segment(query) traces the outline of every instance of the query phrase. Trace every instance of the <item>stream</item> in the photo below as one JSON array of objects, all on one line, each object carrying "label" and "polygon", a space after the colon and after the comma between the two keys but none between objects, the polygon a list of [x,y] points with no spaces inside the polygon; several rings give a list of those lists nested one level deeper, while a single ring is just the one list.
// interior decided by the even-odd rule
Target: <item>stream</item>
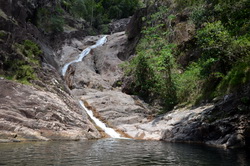
[{"label": "stream", "polygon": [[70,65],[74,63],[82,61],[82,60],[85,56],[89,54],[92,49],[100,46],[107,42],[107,37],[106,35],[104,36],[96,42],[97,43],[93,45],[89,47],[88,47],[82,51],[80,55],[79,54],[78,58],[64,65],[62,69],[62,75],[65,76],[67,70]]},{"label": "stream", "polygon": [[114,138],[121,138],[120,134],[118,133],[113,129],[108,127],[101,121],[93,115],[93,112],[85,107],[82,101],[79,101],[79,102],[82,107],[87,113],[91,119],[95,122],[95,124],[99,127],[107,134],[111,137]]},{"label": "stream", "polygon": [[[101,46],[107,42],[107,36],[105,35],[96,42],[97,43],[93,45],[88,47],[82,51],[80,55],[74,60],[64,65],[62,69],[62,74],[64,77],[68,68],[71,64],[76,63],[82,61],[83,58],[89,54],[92,49],[97,47]],[[85,107],[82,101],[79,101],[80,104],[84,111],[86,111],[89,116],[94,122],[94,123],[99,127],[107,134],[111,137],[114,138],[121,138],[120,134],[118,133],[113,129],[108,127],[101,121],[93,115],[93,112]]]}]

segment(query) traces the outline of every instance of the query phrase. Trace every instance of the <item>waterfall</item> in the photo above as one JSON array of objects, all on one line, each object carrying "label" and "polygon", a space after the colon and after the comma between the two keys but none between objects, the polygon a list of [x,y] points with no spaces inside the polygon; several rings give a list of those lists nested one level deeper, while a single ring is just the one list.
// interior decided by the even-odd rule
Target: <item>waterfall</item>
[{"label": "waterfall", "polygon": [[65,74],[69,66],[74,63],[82,61],[82,60],[85,56],[89,54],[92,49],[102,45],[107,41],[107,37],[106,35],[100,39],[96,42],[96,44],[86,48],[86,49],[83,50],[77,59],[70,62],[64,65],[62,69],[62,75],[65,76]]},{"label": "waterfall", "polygon": [[[65,74],[69,66],[70,65],[74,63],[82,61],[82,60],[85,56],[89,54],[92,49],[102,45],[107,41],[107,36],[104,36],[96,42],[97,43],[93,45],[84,49],[78,57],[78,58],[64,65],[62,69],[62,75],[65,76]],[[105,124],[95,117],[94,118],[93,112],[85,107],[82,101],[79,101],[80,104],[87,113],[89,116],[95,123],[98,126],[107,134],[111,137],[114,138],[121,138],[120,134],[118,133],[113,129],[106,126]]]},{"label": "waterfall", "polygon": [[94,118],[93,112],[85,107],[82,101],[79,101],[80,104],[90,117],[95,123],[98,126],[107,134],[111,137],[114,138],[121,138],[120,134],[118,133],[113,129],[106,126],[105,124],[95,117]]}]

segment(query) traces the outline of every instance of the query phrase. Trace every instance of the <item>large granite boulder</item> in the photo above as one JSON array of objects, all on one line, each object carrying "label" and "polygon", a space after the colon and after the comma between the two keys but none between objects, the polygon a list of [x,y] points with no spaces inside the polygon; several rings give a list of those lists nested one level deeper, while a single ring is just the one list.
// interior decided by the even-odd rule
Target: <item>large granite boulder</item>
[{"label": "large granite boulder", "polygon": [[[96,138],[100,138],[100,135],[93,124],[89,121],[86,113],[82,110],[74,99],[62,91],[58,94],[43,90],[43,89],[2,79],[0,82],[0,136],[1,141],[15,141],[46,140],[76,140]],[[58,83],[56,80],[54,84]]]}]

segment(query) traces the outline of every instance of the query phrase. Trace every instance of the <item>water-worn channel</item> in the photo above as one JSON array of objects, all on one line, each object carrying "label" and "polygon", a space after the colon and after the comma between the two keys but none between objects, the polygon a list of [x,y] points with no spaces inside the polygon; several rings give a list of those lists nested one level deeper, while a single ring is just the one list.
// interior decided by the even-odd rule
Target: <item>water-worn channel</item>
[{"label": "water-worn channel", "polygon": [[89,54],[92,49],[102,45],[107,41],[107,37],[106,35],[104,36],[96,42],[97,43],[93,45],[89,47],[88,47],[82,51],[80,55],[77,57],[78,58],[64,65],[62,69],[62,75],[65,76],[67,70],[70,65],[74,63],[82,61],[82,60],[85,56]]},{"label": "water-worn channel", "polygon": [[[106,43],[107,39],[107,36],[105,35],[97,41],[94,45],[90,46],[83,50],[79,56],[74,60],[64,65],[62,69],[62,75],[65,76],[67,70],[70,65],[74,63],[82,61],[82,60],[85,56],[89,54],[92,49],[102,45]],[[111,137],[114,138],[121,138],[120,134],[118,133],[113,129],[108,127],[101,121],[93,115],[93,112],[85,107],[82,101],[79,101],[80,104],[84,111],[86,111],[89,116],[95,123],[98,127],[99,127],[107,134]]]},{"label": "water-worn channel", "polygon": [[95,122],[95,124],[99,127],[107,134],[111,137],[114,138],[121,138],[120,134],[118,133],[113,129],[108,127],[101,121],[93,115],[93,112],[85,107],[82,101],[79,101],[79,102],[82,107],[87,113],[91,119]]}]

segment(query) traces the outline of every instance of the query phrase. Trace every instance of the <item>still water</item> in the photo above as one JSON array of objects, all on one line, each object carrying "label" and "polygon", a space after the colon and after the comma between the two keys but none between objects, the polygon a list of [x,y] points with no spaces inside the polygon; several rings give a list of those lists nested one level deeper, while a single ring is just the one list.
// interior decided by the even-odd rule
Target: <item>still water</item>
[{"label": "still water", "polygon": [[226,150],[199,145],[179,144],[174,144],[157,141],[144,141],[112,139],[100,139],[102,140],[97,140],[78,142],[47,142],[25,143],[14,143],[0,144],[0,165],[31,166],[47,165],[64,166],[114,166],[127,165],[132,166],[153,165],[151,166],[160,165],[187,166],[240,166],[245,166],[250,165],[249,159],[250,155],[246,150]]}]

